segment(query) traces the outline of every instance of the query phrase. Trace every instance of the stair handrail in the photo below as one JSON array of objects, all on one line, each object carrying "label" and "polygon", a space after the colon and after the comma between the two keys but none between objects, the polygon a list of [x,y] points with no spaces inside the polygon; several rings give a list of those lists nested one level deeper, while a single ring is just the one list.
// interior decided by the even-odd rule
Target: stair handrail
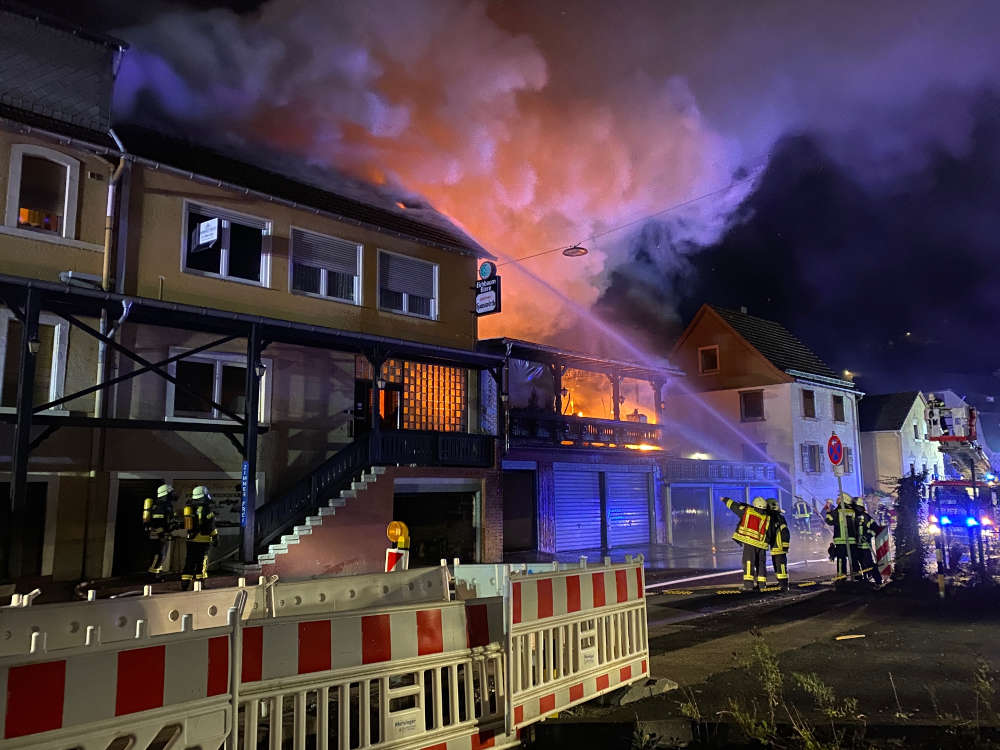
[{"label": "stair handrail", "polygon": [[284,532],[299,519],[303,519],[315,509],[331,499],[371,463],[371,435],[366,435],[355,440],[342,448],[276,498],[257,509],[255,517],[255,540],[258,547],[265,545]]}]

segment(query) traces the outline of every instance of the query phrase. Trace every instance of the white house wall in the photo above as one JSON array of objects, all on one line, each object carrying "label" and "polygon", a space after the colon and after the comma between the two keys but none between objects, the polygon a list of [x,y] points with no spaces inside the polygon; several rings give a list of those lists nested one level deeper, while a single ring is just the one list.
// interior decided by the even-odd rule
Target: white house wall
[{"label": "white house wall", "polygon": [[[842,477],[843,490],[855,497],[863,494],[861,453],[857,421],[856,396],[851,393],[814,384],[796,383],[788,385],[793,428],[793,491],[808,502],[815,500],[821,504],[825,499],[836,499],[838,488],[837,478],[826,455],[826,444],[834,431],[844,446],[850,448],[853,455],[853,472]],[[799,446],[805,443],[816,443],[822,447],[819,473],[810,473],[803,470]],[[802,390],[812,390],[815,394],[815,418],[804,417],[802,406]],[[845,420],[841,422],[833,419],[833,395],[842,395],[844,399]]]}]

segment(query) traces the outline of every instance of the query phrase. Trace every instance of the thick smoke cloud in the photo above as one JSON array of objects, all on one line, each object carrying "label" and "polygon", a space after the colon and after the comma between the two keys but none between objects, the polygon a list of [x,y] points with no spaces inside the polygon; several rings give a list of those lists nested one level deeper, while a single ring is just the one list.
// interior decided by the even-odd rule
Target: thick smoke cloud
[{"label": "thick smoke cloud", "polygon": [[[148,20],[119,32],[133,45],[120,75],[118,106],[123,118],[166,117],[203,138],[207,132],[251,153],[260,144],[423,194],[492,250],[514,258],[582,241],[592,254],[572,261],[555,253],[525,262],[526,267],[585,308],[592,306],[661,353],[682,321],[704,299],[733,306],[745,303],[780,318],[822,349],[824,331],[809,324],[830,315],[834,299],[854,310],[863,339],[886,309],[856,296],[859,274],[878,281],[899,269],[918,269],[912,237],[894,224],[894,240],[844,228],[872,226],[872,211],[907,215],[906,192],[914,190],[932,236],[968,239],[961,219],[985,227],[988,217],[940,200],[936,183],[948,158],[971,164],[982,114],[971,101],[1000,78],[1000,4],[973,1],[885,0],[880,3],[766,0],[750,3],[715,0],[543,3],[534,0],[339,2],[269,0],[249,11],[151,12]],[[599,345],[591,324],[512,265],[505,267],[505,314],[483,320],[482,333],[542,338],[568,328],[579,349]],[[862,370],[882,346],[870,340],[864,357],[837,344],[820,354]],[[712,197],[591,241],[591,236],[707,192]],[[835,251],[857,260],[851,272],[815,272]],[[811,222],[817,194],[838,210]],[[788,144],[807,142],[812,154],[797,159]],[[820,165],[810,179],[794,180],[816,162]],[[948,309],[952,320],[965,319],[957,305]],[[716,189],[746,175],[729,191]]]},{"label": "thick smoke cloud", "polygon": [[[594,234],[727,183],[739,153],[705,123],[683,78],[635,65],[610,89],[579,96],[557,82],[572,61],[545,49],[542,40],[504,28],[485,3],[448,0],[319,3],[302,0],[270,0],[253,13],[240,15],[224,10],[162,14],[146,25],[122,32],[132,45],[119,76],[117,107],[123,118],[165,114],[179,126],[219,134],[249,152],[256,142],[372,180],[419,192],[503,259],[585,241],[592,254],[574,261],[555,253],[531,260],[526,267],[586,309],[603,289],[604,269],[627,258],[623,234],[589,242]],[[505,313],[483,321],[480,332],[540,339],[576,323],[579,311],[538,286],[518,266],[505,266]],[[713,240],[725,225],[726,201],[700,207],[684,233],[703,242]]]}]

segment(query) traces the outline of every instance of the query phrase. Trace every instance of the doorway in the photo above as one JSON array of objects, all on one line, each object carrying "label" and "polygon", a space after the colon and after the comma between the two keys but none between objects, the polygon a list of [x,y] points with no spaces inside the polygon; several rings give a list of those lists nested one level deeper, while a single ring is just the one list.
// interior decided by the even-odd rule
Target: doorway
[{"label": "doorway", "polygon": [[150,564],[150,560],[145,559],[148,551],[142,519],[143,506],[145,498],[154,496],[161,481],[156,479],[138,480],[129,479],[119,481],[117,512],[115,522],[115,536],[112,574],[116,576],[132,574],[146,570]]},{"label": "doorway", "polygon": [[536,522],[537,518],[535,470],[504,470],[502,476],[502,489],[504,520],[504,553],[536,550],[537,545]]},{"label": "doorway", "polygon": [[[402,428],[403,396],[403,387],[401,383],[394,383],[388,382],[379,394],[380,398],[379,411],[381,429],[395,430]],[[360,436],[368,433],[372,426],[372,402],[373,386],[371,380],[355,380],[355,397],[354,422],[355,436]]]},{"label": "doorway", "polygon": [[466,562],[476,562],[477,526],[474,522],[475,493],[465,492],[421,492],[417,493],[395,493],[394,498],[393,518],[404,522],[409,528],[411,537],[410,566],[437,565],[441,559],[450,559],[457,557]]},{"label": "doorway", "polygon": [[[26,499],[23,547],[24,563],[23,573],[27,576],[41,576],[42,568],[48,487],[48,482],[29,481],[26,486]],[[11,514],[9,482],[0,482],[0,498],[3,498],[3,507],[6,514],[0,519],[4,524],[5,528],[9,528]],[[9,549],[4,551],[9,555]]]}]

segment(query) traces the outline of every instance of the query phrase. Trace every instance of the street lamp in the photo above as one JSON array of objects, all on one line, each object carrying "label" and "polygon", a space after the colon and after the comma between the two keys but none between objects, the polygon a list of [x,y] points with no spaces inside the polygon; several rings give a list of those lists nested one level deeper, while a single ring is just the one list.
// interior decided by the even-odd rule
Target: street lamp
[{"label": "street lamp", "polygon": [[262,378],[266,371],[266,365],[262,361],[258,360],[253,368],[257,378]]},{"label": "street lamp", "polygon": [[28,340],[27,346],[29,353],[33,355],[37,355],[40,350],[40,340],[35,336]]},{"label": "street lamp", "polygon": [[563,250],[562,254],[567,257],[581,257],[586,255],[590,252],[588,249],[579,245],[574,245]]}]

